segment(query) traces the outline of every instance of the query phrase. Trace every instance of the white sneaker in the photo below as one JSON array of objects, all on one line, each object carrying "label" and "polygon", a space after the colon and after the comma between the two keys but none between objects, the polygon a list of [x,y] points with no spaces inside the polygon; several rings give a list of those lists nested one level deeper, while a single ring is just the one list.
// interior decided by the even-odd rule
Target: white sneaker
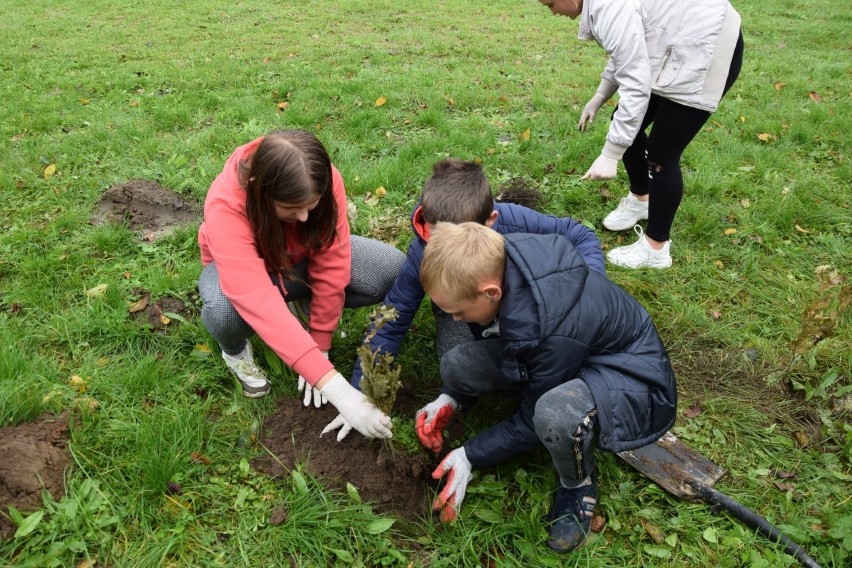
[{"label": "white sneaker", "polygon": [[241,355],[237,356],[233,356],[229,355],[223,351],[222,356],[229,370],[234,373],[241,385],[244,396],[250,398],[257,398],[262,397],[268,393],[270,389],[270,384],[266,377],[265,373],[257,366],[253,359],[251,343],[247,340],[245,349]]},{"label": "white sneaker", "polygon": [[613,231],[621,231],[626,230],[634,226],[639,220],[648,220],[648,201],[640,201],[633,193],[629,192],[627,196],[621,199],[618,206],[604,218],[603,224],[606,229]]},{"label": "white sneaker", "polygon": [[670,267],[672,263],[670,248],[671,240],[667,241],[662,249],[658,250],[651,247],[647,240],[641,226],[635,224],[634,229],[640,239],[634,244],[615,248],[607,253],[607,258],[613,265],[629,268],[654,268],[661,269]]}]

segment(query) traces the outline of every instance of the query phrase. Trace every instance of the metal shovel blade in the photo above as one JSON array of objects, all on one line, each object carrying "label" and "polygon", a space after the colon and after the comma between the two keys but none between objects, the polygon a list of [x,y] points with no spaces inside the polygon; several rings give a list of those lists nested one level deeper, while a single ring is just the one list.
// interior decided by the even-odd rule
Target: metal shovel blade
[{"label": "metal shovel blade", "polygon": [[633,450],[617,453],[621,458],[641,473],[659,485],[666,491],[678,497],[690,500],[703,500],[693,487],[697,483],[711,488],[725,473],[724,469],[690,448],[669,431],[654,443]]}]

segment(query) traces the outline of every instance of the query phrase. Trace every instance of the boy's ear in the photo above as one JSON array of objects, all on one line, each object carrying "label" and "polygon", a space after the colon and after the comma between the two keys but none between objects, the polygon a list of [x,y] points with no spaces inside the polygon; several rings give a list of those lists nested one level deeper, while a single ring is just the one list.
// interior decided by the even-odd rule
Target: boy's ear
[{"label": "boy's ear", "polygon": [[489,282],[483,284],[480,289],[480,292],[484,294],[487,299],[493,301],[499,301],[502,296],[502,289],[500,285],[495,282]]},{"label": "boy's ear", "polygon": [[491,228],[492,228],[495,223],[496,223],[498,216],[498,212],[495,208],[490,214],[484,223],[486,227]]}]

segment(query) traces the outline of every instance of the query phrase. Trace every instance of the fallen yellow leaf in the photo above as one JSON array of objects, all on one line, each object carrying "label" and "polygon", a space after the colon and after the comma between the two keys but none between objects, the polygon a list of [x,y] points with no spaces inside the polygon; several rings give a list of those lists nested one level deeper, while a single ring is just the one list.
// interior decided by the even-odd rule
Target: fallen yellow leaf
[{"label": "fallen yellow leaf", "polygon": [[376,107],[380,107],[387,103],[387,98],[383,96],[380,96],[380,97],[376,99],[375,104]]},{"label": "fallen yellow leaf", "polygon": [[55,164],[51,164],[47,166],[46,166],[43,171],[43,179],[47,179],[54,175],[57,169]]},{"label": "fallen yellow leaf", "polygon": [[282,101],[277,104],[277,108],[280,110],[284,110],[288,108],[289,106],[289,102],[285,101]]},{"label": "fallen yellow leaf", "polygon": [[812,232],[802,227],[798,224],[795,224],[795,229],[799,232],[806,234],[810,234]]},{"label": "fallen yellow leaf", "polygon": [[719,261],[718,259],[714,261],[714,265],[718,268],[720,269],[724,268],[724,264],[720,259]]},{"label": "fallen yellow leaf", "polygon": [[773,134],[764,132],[757,135],[757,138],[764,142],[768,142],[775,139],[775,137]]},{"label": "fallen yellow leaf", "polygon": [[130,313],[134,313],[139,312],[143,310],[147,307],[149,299],[149,295],[145,294],[144,296],[129,306],[128,310]]},{"label": "fallen yellow leaf", "polygon": [[531,130],[528,128],[519,135],[519,140],[524,141],[528,141],[530,140]]},{"label": "fallen yellow leaf", "polygon": [[817,92],[813,91],[809,92],[809,97],[812,101],[816,102],[820,102],[821,101],[821,97]]},{"label": "fallen yellow leaf", "polygon": [[737,229],[733,228],[732,228],[725,229],[724,234],[724,235],[728,236],[737,233]]},{"label": "fallen yellow leaf", "polygon": [[776,81],[773,85],[776,91],[781,91],[782,88],[786,86],[786,84],[780,81]]},{"label": "fallen yellow leaf", "polygon": [[87,387],[86,381],[81,377],[77,375],[74,375],[70,378],[69,382],[74,389],[82,393],[86,391]]},{"label": "fallen yellow leaf", "polygon": [[159,319],[162,325],[168,325],[171,321],[171,319],[167,316],[165,314],[161,314]]},{"label": "fallen yellow leaf", "polygon": [[383,186],[379,186],[379,187],[375,189],[375,195],[380,198],[386,195],[387,191],[386,190]]}]

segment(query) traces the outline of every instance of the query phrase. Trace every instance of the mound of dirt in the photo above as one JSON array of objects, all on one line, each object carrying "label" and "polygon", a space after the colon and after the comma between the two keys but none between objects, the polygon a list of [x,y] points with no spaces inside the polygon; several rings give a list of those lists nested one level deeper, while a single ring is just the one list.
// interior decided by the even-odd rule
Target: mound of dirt
[{"label": "mound of dirt", "polygon": [[0,538],[12,537],[18,527],[7,517],[8,507],[12,506],[23,513],[38,509],[42,506],[41,489],[45,488],[55,500],[62,499],[65,491],[64,479],[65,471],[71,464],[71,457],[68,448],[69,416],[66,411],[59,415],[45,414],[31,422],[9,427],[0,428],[0,456],[4,456],[0,461],[0,512]]},{"label": "mound of dirt", "polygon": [[[390,451],[383,441],[367,439],[354,430],[341,442],[337,442],[335,433],[320,437],[321,430],[337,416],[337,412],[330,403],[320,409],[304,407],[300,399],[287,396],[280,399],[278,412],[265,419],[259,441],[276,456],[263,455],[251,461],[254,468],[270,475],[285,477],[299,464],[329,487],[345,492],[347,481],[357,488],[362,500],[372,502],[377,511],[403,520],[414,521],[429,517],[431,502],[437,484],[430,476],[442,456],[434,456],[426,451],[410,454],[399,448]],[[411,417],[423,404],[408,384],[399,391],[393,413]],[[462,433],[461,426],[456,420],[448,437],[457,439]]]},{"label": "mound of dirt", "polygon": [[130,228],[141,232],[145,240],[152,241],[183,225],[200,222],[200,206],[187,201],[179,194],[163,187],[155,182],[147,180],[131,180],[126,183],[112,187],[104,193],[98,204],[98,211],[93,217],[93,222],[99,224],[107,222],[119,224],[127,223]]},{"label": "mound of dirt", "polygon": [[190,318],[194,313],[192,307],[178,298],[171,296],[163,296],[155,301],[151,301],[149,292],[142,290],[135,290],[134,294],[139,298],[129,308],[131,316],[134,320],[143,322],[152,331],[163,334],[168,332],[169,328],[175,325],[174,319],[182,320]]}]

